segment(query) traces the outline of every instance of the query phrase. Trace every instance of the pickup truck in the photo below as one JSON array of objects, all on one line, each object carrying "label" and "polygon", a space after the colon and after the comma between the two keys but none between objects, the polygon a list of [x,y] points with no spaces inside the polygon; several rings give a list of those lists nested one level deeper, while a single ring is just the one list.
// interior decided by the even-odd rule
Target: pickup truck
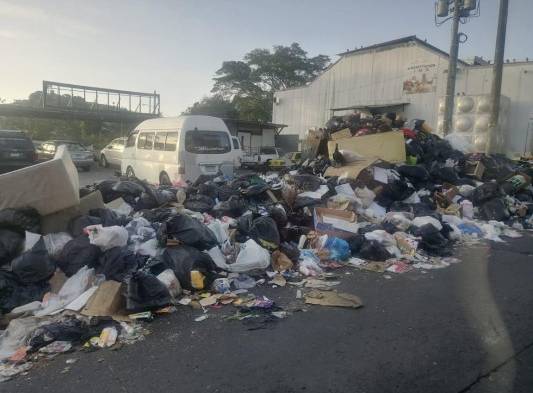
[{"label": "pickup truck", "polygon": [[247,168],[254,169],[260,167],[277,166],[279,165],[270,165],[276,163],[280,160],[281,152],[279,148],[273,147],[261,147],[258,152],[254,153],[248,153],[243,156],[242,161],[242,167]]}]

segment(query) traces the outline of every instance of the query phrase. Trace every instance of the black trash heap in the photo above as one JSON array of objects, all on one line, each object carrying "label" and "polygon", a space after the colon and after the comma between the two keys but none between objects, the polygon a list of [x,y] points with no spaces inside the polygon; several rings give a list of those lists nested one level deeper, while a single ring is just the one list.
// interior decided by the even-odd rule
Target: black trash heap
[{"label": "black trash heap", "polygon": [[[344,153],[312,155],[302,163],[277,173],[245,174],[230,179],[220,176],[202,176],[193,183],[157,187],[135,178],[110,179],[80,190],[82,200],[100,192],[104,204],[70,218],[63,232],[43,233],[40,216],[33,208],[0,210],[0,310],[4,332],[0,338],[0,378],[6,379],[28,369],[37,360],[75,349],[93,350],[137,341],[147,333],[147,325],[142,322],[192,306],[195,323],[209,319],[223,305],[234,310],[223,319],[240,321],[247,329],[254,330],[271,326],[297,309],[282,306],[265,295],[253,295],[255,287],[291,289],[304,308],[306,304],[358,308],[362,301],[352,294],[338,292],[332,288],[340,283],[334,270],[349,267],[383,274],[386,278],[412,271],[443,268],[460,261],[452,255],[456,245],[466,241],[498,241],[521,236],[521,230],[533,229],[533,170],[528,162],[512,161],[504,157],[467,153],[454,149],[450,142],[426,131],[419,120],[413,128],[402,128],[407,161],[392,163],[378,158],[354,172]],[[402,119],[333,119],[324,137],[328,139],[346,125],[352,137],[385,132],[393,125],[404,126]],[[330,167],[351,169],[338,176],[327,176]]]}]

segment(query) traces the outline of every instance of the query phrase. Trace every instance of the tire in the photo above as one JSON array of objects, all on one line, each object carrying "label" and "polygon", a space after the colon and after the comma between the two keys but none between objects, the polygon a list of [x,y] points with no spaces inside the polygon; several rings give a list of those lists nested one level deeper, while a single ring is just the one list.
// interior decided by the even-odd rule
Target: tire
[{"label": "tire", "polygon": [[159,181],[160,185],[172,185],[172,183],[167,173],[166,172],[162,172],[159,177]]},{"label": "tire", "polygon": [[128,166],[126,171],[126,175],[128,178],[133,177],[135,177],[135,173],[132,167],[130,166]]},{"label": "tire", "polygon": [[100,166],[105,168],[109,167],[109,164],[104,154],[102,154],[100,158]]}]

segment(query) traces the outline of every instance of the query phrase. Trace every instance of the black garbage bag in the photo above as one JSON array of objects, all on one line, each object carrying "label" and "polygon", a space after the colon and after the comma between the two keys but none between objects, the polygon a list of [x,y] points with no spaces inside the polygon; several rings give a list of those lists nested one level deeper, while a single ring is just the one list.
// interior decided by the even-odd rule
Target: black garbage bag
[{"label": "black garbage bag", "polygon": [[366,240],[365,239],[364,235],[357,234],[357,235],[352,236],[345,240],[348,242],[351,252],[352,256],[357,256],[360,251],[362,247]]},{"label": "black garbage bag", "polygon": [[404,200],[414,193],[412,192],[416,191],[405,182],[400,180],[395,180],[383,186],[382,191],[375,197],[375,202],[382,206],[387,208],[392,205],[396,201],[400,201]]},{"label": "black garbage bag", "polygon": [[82,215],[73,218],[70,220],[67,227],[70,234],[75,238],[80,236],[84,234],[84,228],[88,226],[93,225],[103,224],[103,223],[101,218],[88,215]]},{"label": "black garbage bag", "polygon": [[479,209],[479,213],[482,219],[487,220],[505,221],[511,216],[505,202],[502,198],[496,198],[490,200],[483,203]]},{"label": "black garbage bag", "polygon": [[161,308],[169,305],[171,301],[171,297],[167,288],[164,283],[159,280],[155,275],[141,271],[137,271],[131,275],[126,280],[126,310],[134,312]]},{"label": "black garbage bag", "polygon": [[218,188],[216,184],[212,183],[203,183],[198,185],[198,194],[206,196],[213,200],[218,197]]},{"label": "black garbage bag", "polygon": [[219,201],[226,201],[232,196],[238,196],[239,194],[237,188],[232,187],[228,185],[222,185],[218,187],[218,197]]},{"label": "black garbage bag", "polygon": [[292,176],[292,179],[298,188],[305,191],[316,191],[320,186],[322,184],[322,180],[318,177],[313,175],[305,174],[297,175]]},{"label": "black garbage bag", "polygon": [[140,183],[144,188],[143,192],[137,200],[135,204],[135,210],[147,209],[151,209],[159,207],[167,203],[172,201],[176,201],[176,193],[170,190],[164,189],[157,189],[151,185],[144,183]]},{"label": "black garbage bag", "polygon": [[25,231],[36,233],[40,233],[41,217],[35,208],[19,208],[15,209],[11,208],[6,209],[0,210],[0,228],[9,229],[19,232],[23,235]]},{"label": "black garbage bag", "polygon": [[64,272],[67,277],[74,275],[78,270],[84,266],[91,268],[98,266],[98,263],[101,252],[100,247],[90,244],[88,236],[83,235],[73,239],[66,243],[61,252],[57,261],[58,267]]},{"label": "black garbage bag", "polygon": [[139,268],[143,266],[148,258],[147,256],[138,255],[129,250],[127,246],[122,247],[114,247],[104,252],[99,259],[99,263],[101,266],[99,273],[105,274],[106,280],[114,280],[122,283],[128,275],[130,275]]},{"label": "black garbage bag", "polygon": [[423,183],[428,181],[430,177],[429,173],[423,165],[402,165],[397,168],[397,170],[400,174],[410,180],[414,184]]},{"label": "black garbage bag", "polygon": [[257,196],[261,194],[262,194],[269,189],[270,189],[270,186],[266,183],[258,183],[260,184],[255,184],[251,185],[245,189],[244,188],[241,192],[244,196],[249,197]]},{"label": "black garbage bag", "polygon": [[212,210],[215,205],[215,201],[209,196],[201,194],[195,194],[197,195],[188,196],[184,203],[184,207],[190,210],[202,213]]},{"label": "black garbage bag", "polygon": [[420,227],[412,227],[412,233],[416,236],[422,237],[420,243],[419,241],[419,246],[430,254],[430,255],[445,256],[451,255],[451,251],[449,246],[449,242],[446,237],[442,234],[440,230],[436,228],[431,224],[429,223]]},{"label": "black garbage bag", "polygon": [[245,235],[249,235],[253,222],[253,215],[251,214],[245,214],[247,215],[243,215],[237,219],[237,227],[238,231]]},{"label": "black garbage bag", "polygon": [[0,270],[0,314],[9,312],[14,308],[35,301],[41,301],[44,295],[50,290],[50,286],[47,281],[43,281],[29,284],[20,282],[15,274],[12,272],[4,270]]},{"label": "black garbage bag", "polygon": [[235,195],[231,195],[226,201],[222,201],[213,208],[213,214],[217,217],[228,216],[234,218],[240,217],[247,209],[247,205],[243,199]]},{"label": "black garbage bag", "polygon": [[154,222],[163,222],[167,220],[168,218],[174,214],[172,209],[170,208],[161,207],[161,208],[141,210],[139,212],[141,213],[142,217],[153,223]]},{"label": "black garbage bag", "polygon": [[259,217],[254,220],[252,226],[250,230],[250,236],[259,244],[263,247],[269,250],[273,250],[278,248],[280,244],[280,235],[276,223],[272,218],[268,217]]},{"label": "black garbage bag", "polygon": [[183,214],[177,214],[169,219],[166,223],[166,233],[176,239],[187,245],[192,246],[201,250],[208,250],[218,244],[216,237],[212,231],[207,226],[195,219]]},{"label": "black garbage bag", "polygon": [[122,193],[116,191],[112,188],[119,182],[116,180],[105,180],[95,185],[95,189],[100,191],[104,203],[108,203],[122,196]]},{"label": "black garbage bag", "polygon": [[211,181],[217,177],[217,174],[209,175],[202,174],[197,178],[193,184],[194,187],[199,187],[200,185],[208,182]]},{"label": "black garbage bag", "polygon": [[95,209],[91,209],[88,214],[93,217],[99,217],[104,227],[111,226],[125,226],[130,221],[127,217],[119,215],[112,210],[105,208],[99,208]]},{"label": "black garbage bag", "polygon": [[113,185],[112,190],[119,194],[121,197],[128,196],[138,197],[145,191],[145,187],[138,181],[125,180],[121,180]]},{"label": "black garbage bag", "polygon": [[287,242],[282,242],[280,245],[279,250],[285,254],[293,263],[297,263],[299,259],[300,255],[300,251],[297,245]]},{"label": "black garbage bag", "polygon": [[274,206],[275,207],[271,207],[268,211],[269,215],[276,223],[279,229],[283,228],[287,225],[288,221],[287,215],[285,210],[284,209],[280,207]]},{"label": "black garbage bag", "polygon": [[[180,283],[183,288],[188,290],[208,288],[217,276],[216,269],[216,265],[208,254],[202,252],[193,247],[187,246],[180,246],[178,247],[166,248],[161,257],[167,266],[173,270]],[[191,272],[195,271],[200,272],[204,277],[203,288],[194,288],[191,279]]]},{"label": "black garbage bag", "polygon": [[361,246],[356,256],[374,261],[384,261],[392,257],[391,255],[382,244],[377,241],[374,240],[370,241],[365,241]]},{"label": "black garbage bag", "polygon": [[296,199],[295,203],[293,205],[293,209],[296,210],[300,209],[307,206],[310,207],[318,204],[321,203],[321,200],[305,196],[303,197],[298,196]]},{"label": "black garbage bag", "polygon": [[49,256],[42,236],[33,247],[28,251],[16,258],[11,263],[11,268],[13,272],[22,283],[36,283],[47,279],[52,276],[55,271],[56,266],[54,261]]},{"label": "black garbage bag", "polygon": [[475,206],[480,205],[484,202],[494,198],[500,197],[501,193],[499,185],[495,182],[489,182],[483,184],[479,186],[473,190],[471,198],[472,202]]},{"label": "black garbage bag", "polygon": [[431,175],[435,180],[449,183],[454,185],[459,183],[460,179],[455,169],[456,168],[446,166],[435,162],[432,166],[430,172]]},{"label": "black garbage bag", "polygon": [[30,352],[33,352],[55,341],[81,342],[89,337],[89,328],[86,323],[72,316],[70,316],[62,320],[42,326],[36,329],[29,340]]},{"label": "black garbage bag", "polygon": [[23,247],[25,238],[22,234],[8,229],[0,229],[0,266],[1,266],[10,262],[17,256],[22,252]]}]

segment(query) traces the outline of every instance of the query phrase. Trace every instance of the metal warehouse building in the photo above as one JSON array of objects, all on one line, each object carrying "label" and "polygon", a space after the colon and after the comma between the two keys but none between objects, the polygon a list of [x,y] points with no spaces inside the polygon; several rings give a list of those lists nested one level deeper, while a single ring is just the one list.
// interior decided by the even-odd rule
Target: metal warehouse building
[{"label": "metal warehouse building", "polygon": [[[440,127],[439,114],[443,107],[440,103],[445,94],[448,63],[447,53],[414,36],[399,39],[339,54],[339,59],[314,80],[305,86],[276,92],[273,109],[273,122],[288,125],[283,134],[298,134],[301,140],[309,128],[322,127],[332,114],[345,114],[357,109],[367,109],[375,113],[403,111],[408,119],[416,118],[424,119],[436,128]],[[508,114],[503,125],[505,138],[503,150],[507,153],[519,153],[532,150],[533,140],[533,62],[513,62],[504,64],[502,95],[509,98]],[[492,75],[492,65],[478,61],[471,64],[459,61],[455,94],[470,96],[490,94]]]}]

